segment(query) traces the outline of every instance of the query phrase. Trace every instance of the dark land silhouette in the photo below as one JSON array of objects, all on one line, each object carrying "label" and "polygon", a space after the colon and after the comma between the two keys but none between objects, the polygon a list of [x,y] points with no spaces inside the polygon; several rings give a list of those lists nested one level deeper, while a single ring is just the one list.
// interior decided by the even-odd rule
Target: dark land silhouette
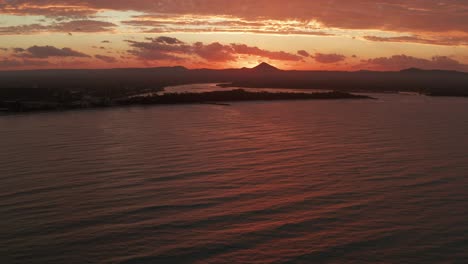
[{"label": "dark land silhouette", "polygon": [[371,97],[342,92],[306,93],[281,92],[277,93],[267,92],[251,92],[241,89],[234,89],[236,90],[217,91],[197,93],[169,93],[161,95],[156,94],[145,96],[127,97],[113,100],[98,98],[93,102],[89,102],[85,104],[80,101],[64,103],[65,102],[42,101],[38,102],[30,101],[2,101],[2,108],[4,112],[23,112],[40,111],[61,110],[97,107],[123,106],[134,105],[189,104],[206,104],[229,105],[221,102],[252,101],[266,101],[289,100],[315,100],[348,99],[375,99]]},{"label": "dark land silhouette", "polygon": [[176,104],[199,103],[212,103],[219,102],[242,101],[256,101],[260,100],[264,101],[283,100],[300,100],[323,99],[372,99],[369,96],[357,95],[341,92],[309,93],[298,93],[280,92],[276,93],[266,92],[251,92],[241,89],[236,89],[236,90],[195,93],[178,93],[141,97],[134,97],[118,101],[118,103],[123,105],[128,104],[132,105],[137,104]]},{"label": "dark land silhouette", "polygon": [[[316,89],[332,90],[340,93],[362,92],[414,92],[434,96],[468,96],[468,73],[453,71],[410,69],[394,72],[359,71],[353,72],[319,71],[286,71],[278,69],[266,63],[263,63],[254,68],[230,69],[217,70],[207,69],[197,69],[191,70],[181,66],[171,67],[85,70],[46,70],[6,71],[0,72],[0,107],[3,111],[10,110],[69,108],[78,108],[104,106],[133,102],[129,97],[133,95],[160,91],[167,86],[201,83],[220,83],[219,87],[272,88]],[[204,94],[207,98],[192,95],[189,101],[198,102],[213,101],[212,94]],[[246,92],[242,100],[251,100],[258,97]],[[234,96],[234,93],[225,93],[221,101],[230,101],[225,96]],[[152,101],[169,100],[169,97],[163,97]],[[238,97],[232,97],[232,101],[239,101]],[[280,94],[286,99],[291,97],[284,94]],[[180,97],[174,101],[186,100]]]}]

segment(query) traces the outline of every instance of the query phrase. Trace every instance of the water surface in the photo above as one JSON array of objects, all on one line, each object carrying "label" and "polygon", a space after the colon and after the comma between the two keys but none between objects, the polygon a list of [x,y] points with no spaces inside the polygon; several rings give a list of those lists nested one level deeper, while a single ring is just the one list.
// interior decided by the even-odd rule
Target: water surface
[{"label": "water surface", "polygon": [[151,96],[155,94],[160,95],[175,93],[198,93],[218,91],[229,91],[237,89],[242,89],[246,90],[250,92],[262,92],[277,93],[281,92],[300,93],[320,93],[329,92],[332,90],[320,89],[302,89],[280,88],[256,88],[234,87],[219,87],[217,83],[208,83],[204,84],[194,84],[171,86],[165,87],[162,91],[154,93],[154,92],[140,94],[135,96]]},{"label": "water surface", "polygon": [[199,105],[137,107],[0,116],[0,263],[467,263],[468,256],[468,100],[464,98],[438,98],[393,94],[376,96],[381,100],[289,101],[235,103],[231,106]]}]

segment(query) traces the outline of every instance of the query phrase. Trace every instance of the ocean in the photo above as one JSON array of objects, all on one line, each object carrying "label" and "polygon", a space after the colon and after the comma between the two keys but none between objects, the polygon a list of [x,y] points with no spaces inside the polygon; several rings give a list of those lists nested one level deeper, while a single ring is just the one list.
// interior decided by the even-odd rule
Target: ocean
[{"label": "ocean", "polygon": [[377,100],[339,100],[252,102],[236,102],[229,106],[213,105],[191,105],[130,107],[0,116],[0,263],[305,263],[468,263],[468,99],[396,94],[372,94]]}]

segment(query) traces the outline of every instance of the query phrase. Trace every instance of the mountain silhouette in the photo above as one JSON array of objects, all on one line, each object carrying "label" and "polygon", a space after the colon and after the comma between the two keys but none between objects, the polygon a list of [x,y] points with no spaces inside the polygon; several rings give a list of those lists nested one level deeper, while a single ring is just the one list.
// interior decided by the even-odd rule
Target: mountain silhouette
[{"label": "mountain silhouette", "polygon": [[279,69],[267,63],[263,62],[257,66],[251,69],[258,72],[269,72],[280,71]]},{"label": "mountain silhouette", "polygon": [[200,83],[217,83],[224,87],[265,88],[323,89],[344,92],[417,92],[426,94],[442,96],[468,96],[468,73],[452,71],[414,69],[391,72],[360,71],[354,72],[281,70],[266,63],[262,63],[254,68],[248,69],[188,69],[183,66],[151,68],[85,69],[63,69],[12,71],[0,71],[0,101],[43,101],[70,98],[83,94],[100,98],[119,98],[135,94],[158,91],[168,86],[182,85]]},{"label": "mountain silhouette", "polygon": [[453,70],[446,70],[434,69],[428,70],[417,68],[408,68],[400,71],[402,73],[423,73],[421,74],[427,73],[431,73],[429,72],[436,73],[447,73],[462,74],[466,74],[466,73]]}]

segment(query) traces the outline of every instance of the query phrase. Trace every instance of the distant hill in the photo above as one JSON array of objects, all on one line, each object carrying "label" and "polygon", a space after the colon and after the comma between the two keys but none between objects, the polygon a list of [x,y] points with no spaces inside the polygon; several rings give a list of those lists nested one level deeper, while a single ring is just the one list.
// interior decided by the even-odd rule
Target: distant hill
[{"label": "distant hill", "polygon": [[323,71],[291,71],[281,70],[266,63],[262,63],[254,68],[211,70],[213,69],[189,69],[179,66],[174,67],[117,69],[55,70],[7,71],[0,71],[0,100],[21,99],[30,99],[36,95],[42,97],[53,94],[57,98],[64,90],[68,93],[81,93],[104,97],[116,98],[138,93],[156,91],[168,86],[196,83],[222,83],[226,86],[248,87],[287,88],[303,89],[307,88],[333,90],[344,92],[391,92],[398,91],[417,92],[438,95],[468,95],[468,73],[452,71],[434,70],[408,69],[396,72],[359,71],[353,72]]},{"label": "distant hill", "polygon": [[409,69],[404,69],[399,72],[408,73],[430,73],[428,72],[439,73],[456,74],[466,74],[468,73],[451,70],[440,70],[438,69],[426,70],[418,68],[407,68]]},{"label": "distant hill", "polygon": [[267,63],[263,62],[257,66],[251,69],[254,71],[259,72],[276,72],[280,71],[279,69]]}]

